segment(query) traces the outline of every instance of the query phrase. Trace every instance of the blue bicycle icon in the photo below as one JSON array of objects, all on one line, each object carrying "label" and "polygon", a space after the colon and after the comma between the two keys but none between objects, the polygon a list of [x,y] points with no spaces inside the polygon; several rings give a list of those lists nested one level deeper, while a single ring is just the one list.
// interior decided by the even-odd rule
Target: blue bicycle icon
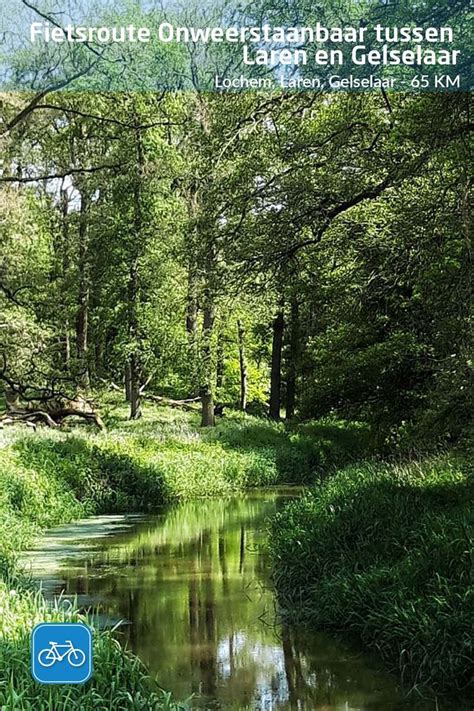
[{"label": "blue bicycle icon", "polygon": [[[55,663],[60,662],[66,659],[71,666],[77,668],[82,666],[86,660],[86,654],[80,649],[76,649],[70,640],[66,640],[66,644],[61,644],[52,641],[48,643],[50,646],[41,650],[38,654],[38,663],[43,667],[47,668],[53,666]],[[60,649],[65,650],[61,654]]]},{"label": "blue bicycle icon", "polygon": [[68,623],[54,622],[52,623],[40,623],[32,630],[31,651],[31,669],[33,678],[38,682],[44,684],[81,684],[86,682],[91,678],[93,671],[93,655],[92,630],[85,624],[81,622]]}]

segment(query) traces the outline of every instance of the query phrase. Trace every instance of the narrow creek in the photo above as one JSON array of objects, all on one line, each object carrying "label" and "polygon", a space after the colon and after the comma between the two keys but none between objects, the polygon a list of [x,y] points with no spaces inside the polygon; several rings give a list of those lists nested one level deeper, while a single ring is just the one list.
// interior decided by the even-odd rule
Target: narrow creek
[{"label": "narrow creek", "polygon": [[265,544],[265,520],[295,494],[294,490],[268,489],[229,499],[210,499],[181,503],[152,516],[108,516],[89,519],[49,531],[26,556],[25,565],[41,583],[48,598],[61,594],[77,598],[80,607],[95,607],[104,626],[124,621],[119,633],[162,685],[181,700],[194,694],[193,708],[282,710],[299,709],[382,711],[435,709],[435,704],[403,700],[393,677],[382,671],[374,659],[325,634],[304,632],[278,622]]}]

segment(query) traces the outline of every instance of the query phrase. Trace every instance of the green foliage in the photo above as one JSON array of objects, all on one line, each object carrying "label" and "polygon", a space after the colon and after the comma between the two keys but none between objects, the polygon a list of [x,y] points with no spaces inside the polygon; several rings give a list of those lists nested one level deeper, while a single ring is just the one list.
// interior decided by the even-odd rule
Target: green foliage
[{"label": "green foliage", "polygon": [[[31,191],[20,192],[9,188],[0,190],[0,223],[1,227],[0,242],[0,295],[1,303],[0,354],[9,354],[10,376],[23,378],[29,367],[32,352],[39,353],[51,345],[50,340],[54,333],[47,321],[27,307],[27,303],[34,304],[45,298],[48,290],[49,271],[51,267],[50,246],[52,237],[49,222],[51,216],[49,200],[44,197],[38,197]],[[2,296],[7,294],[11,297],[5,301]]]},{"label": "green foliage", "polygon": [[22,463],[17,453],[9,449],[1,449],[0,457],[0,575],[8,570],[14,561],[19,551],[25,547],[39,528],[46,528],[67,520],[71,520],[84,514],[85,510],[78,501],[65,481],[51,474],[51,470],[31,467]]},{"label": "green foliage", "polygon": [[[460,154],[450,147],[444,154],[433,158],[433,173],[413,179],[375,203],[361,205],[339,224],[337,234],[331,230],[326,243],[314,258],[321,311],[315,328],[309,332],[304,366],[317,374],[303,395],[302,411],[306,414],[336,412],[346,418],[356,418],[371,422],[377,430],[380,444],[401,444],[404,448],[430,446],[437,442],[457,440],[470,422],[469,297],[471,280],[465,209],[460,207],[458,196],[467,194]],[[453,183],[446,185],[446,174],[438,172],[441,160]]]},{"label": "green foliage", "polygon": [[462,461],[445,456],[404,465],[362,464],[348,467],[300,501],[289,505],[272,523],[271,544],[276,582],[283,608],[318,626],[356,635],[363,643],[374,648],[392,668],[397,669],[406,683],[430,687],[438,691],[469,696],[474,692],[469,661],[473,652],[470,631],[474,609],[474,598],[470,584],[472,573],[473,520],[470,509],[473,487]]},{"label": "green foliage", "polygon": [[[446,690],[464,691],[466,679],[464,642],[472,601],[467,592],[468,540],[467,503],[471,486],[456,460],[445,458],[407,465],[351,465],[328,479],[330,472],[369,453],[370,437],[367,428],[328,420],[291,427],[232,413],[213,430],[197,428],[194,415],[156,407],[147,409],[143,421],[124,421],[121,409],[113,408],[107,415],[112,427],[109,434],[37,434],[19,438],[0,451],[0,560],[2,577],[20,589],[19,602],[34,610],[41,603],[24,596],[16,577],[15,557],[41,528],[93,513],[147,510],[173,498],[221,495],[250,486],[328,480],[310,495],[285,509],[273,523],[271,540],[277,585],[283,605],[319,625],[357,634],[365,644],[376,647],[390,664],[398,667],[405,678]],[[25,686],[25,699],[29,699],[30,680],[18,672],[19,683],[4,689],[6,704]],[[25,640],[8,647],[13,659],[25,659]],[[139,680],[125,663],[122,688],[130,689],[129,675]],[[100,641],[106,654],[115,654],[109,641]],[[18,621],[11,625],[11,633],[16,636]]]},{"label": "green foliage", "polygon": [[[281,599],[301,606],[316,623],[355,633],[412,680],[459,691],[467,684],[464,643],[471,600],[467,595],[466,480],[455,462],[442,459],[404,466],[354,465],[373,450],[419,451],[467,439],[471,425],[470,369],[469,132],[473,130],[467,94],[291,94],[229,93],[224,95],[75,93],[49,94],[47,109],[8,94],[0,103],[0,122],[19,121],[5,135],[5,158],[0,183],[1,262],[0,269],[0,381],[19,396],[20,403],[48,407],[102,385],[121,389],[126,372],[133,391],[191,398],[201,391],[229,405],[238,403],[245,371],[249,411],[265,415],[272,371],[273,395],[280,390],[293,422],[286,426],[232,413],[211,430],[199,430],[195,417],[144,406],[144,420],[129,423],[109,400],[109,434],[59,432],[23,437],[0,452],[0,569],[10,575],[18,552],[40,528],[87,514],[147,510],[178,497],[225,495],[249,486],[323,481],[338,467],[353,464],[279,517],[271,533]],[[180,48],[157,58],[182,69]],[[271,334],[275,311],[284,330]],[[148,69],[156,61],[145,53]],[[275,346],[282,334],[282,354]]]},{"label": "green foliage", "polygon": [[[232,449],[254,456],[258,454],[262,462],[266,460],[277,472],[276,481],[282,483],[312,483],[318,478],[323,478],[337,467],[355,460],[368,451],[370,446],[370,438],[366,427],[356,423],[351,424],[329,420],[288,427],[281,423],[276,423],[252,417],[234,417],[226,418],[220,423],[215,432],[207,435],[210,440],[220,442],[227,450]],[[266,483],[274,483],[267,478]]]},{"label": "green foliage", "polygon": [[[299,446],[285,435],[282,426],[262,423],[250,418],[224,420],[216,431],[209,433],[196,428],[192,416],[151,407],[145,419],[138,423],[118,420],[110,435],[63,435],[55,433],[22,437],[0,451],[0,576],[5,582],[0,582],[0,679],[0,704],[6,708],[65,709],[75,702],[85,709],[100,708],[173,709],[178,707],[161,692],[154,690],[138,661],[126,655],[109,635],[96,634],[96,673],[92,682],[80,689],[65,690],[38,688],[31,678],[29,667],[29,634],[35,621],[61,618],[61,613],[47,611],[41,596],[24,588],[24,583],[18,578],[17,555],[41,529],[90,514],[158,508],[164,501],[177,497],[206,496],[230,493],[243,487],[277,483],[289,475],[296,481],[301,474],[290,467]],[[310,466],[302,450],[300,457],[307,472]]]},{"label": "green foliage", "polygon": [[[0,189],[2,249],[0,305],[6,316],[0,332],[0,348],[8,376],[31,391],[41,387],[69,393],[103,382],[123,383],[125,368],[134,362],[134,378],[153,392],[178,397],[194,397],[203,385],[221,402],[238,405],[241,382],[237,322],[243,326],[248,405],[258,414],[267,405],[272,355],[272,321],[277,308],[284,314],[282,389],[291,413],[310,420],[327,416],[368,422],[382,446],[427,449],[463,438],[469,423],[470,330],[469,313],[471,270],[469,247],[469,98],[461,94],[390,95],[347,93],[313,96],[276,94],[270,102],[257,93],[196,96],[188,94],[70,94],[51,97],[51,107],[36,111],[6,140],[5,179],[19,172],[27,183]],[[53,179],[28,183],[31,175],[61,175],[72,165],[75,171],[59,185]],[[20,99],[8,95],[0,106],[5,122],[12,117]],[[168,48],[162,61],[179,61]]]}]

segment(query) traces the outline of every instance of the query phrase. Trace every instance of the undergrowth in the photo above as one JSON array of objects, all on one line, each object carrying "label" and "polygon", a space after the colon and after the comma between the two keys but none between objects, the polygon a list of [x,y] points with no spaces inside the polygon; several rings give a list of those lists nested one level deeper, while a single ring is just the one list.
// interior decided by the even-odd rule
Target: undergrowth
[{"label": "undergrowth", "polygon": [[375,649],[391,668],[397,670],[405,683],[467,698],[473,696],[472,667],[472,620],[474,616],[474,590],[472,586],[473,526],[471,504],[474,485],[463,460],[445,456],[404,464],[363,464],[349,466],[304,498],[288,505],[273,521],[270,534],[275,580],[283,610],[316,627],[330,629],[357,637],[362,643]]}]

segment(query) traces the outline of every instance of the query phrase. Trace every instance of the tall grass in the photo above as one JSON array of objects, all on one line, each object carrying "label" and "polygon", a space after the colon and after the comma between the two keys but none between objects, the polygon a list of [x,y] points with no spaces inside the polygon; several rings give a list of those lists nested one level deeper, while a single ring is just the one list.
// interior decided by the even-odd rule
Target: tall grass
[{"label": "tall grass", "polygon": [[250,417],[234,416],[222,419],[215,429],[200,429],[188,414],[153,409],[146,420],[135,423],[118,420],[108,434],[79,434],[77,430],[69,434],[41,433],[17,438],[10,446],[0,451],[0,462],[4,463],[6,471],[0,475],[9,493],[10,508],[19,512],[24,520],[32,518],[26,502],[32,501],[32,509],[41,513],[37,516],[39,525],[52,525],[48,512],[53,509],[63,521],[81,513],[108,513],[155,508],[172,498],[221,495],[248,488],[282,483],[312,483],[333,467],[347,462],[366,446],[366,434],[359,426],[321,424],[288,430],[282,425]]},{"label": "tall grass", "polygon": [[9,711],[69,711],[74,708],[79,711],[134,710],[177,711],[186,707],[173,701],[170,695],[159,688],[147,675],[139,660],[123,650],[109,632],[94,633],[94,676],[85,686],[46,686],[36,683],[30,674],[30,632],[37,623],[46,621],[61,622],[89,622],[87,618],[66,612],[58,605],[52,608],[47,606],[41,594],[37,591],[17,589],[0,582],[0,708]]},{"label": "tall grass", "polygon": [[406,683],[469,698],[474,694],[472,678],[474,598],[472,583],[473,527],[471,504],[473,485],[461,460],[445,457],[401,465],[366,464],[350,466],[303,499],[291,504],[273,520],[270,534],[275,580],[283,610],[313,625],[351,634],[376,650],[392,669],[396,669]]}]

